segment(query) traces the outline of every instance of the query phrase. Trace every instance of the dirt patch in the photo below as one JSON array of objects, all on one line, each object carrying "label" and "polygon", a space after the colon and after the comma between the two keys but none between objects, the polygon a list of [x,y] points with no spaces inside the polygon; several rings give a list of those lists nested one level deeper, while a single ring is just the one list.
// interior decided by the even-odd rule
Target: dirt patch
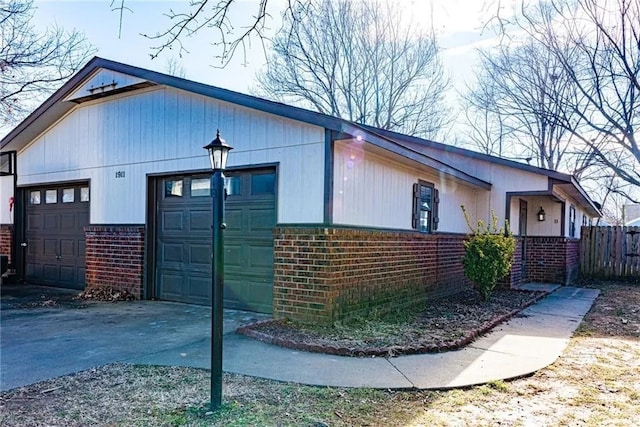
[{"label": "dirt patch", "polygon": [[237,332],[264,342],[301,350],[346,356],[382,356],[391,357],[401,355],[438,352],[454,350],[464,347],[545,295],[543,292],[535,292],[508,290],[496,290],[489,301],[483,301],[476,290],[466,290],[453,296],[432,301],[421,311],[410,313],[405,313],[374,319],[364,319],[344,325],[337,324],[331,327],[324,327],[299,323],[286,320],[271,320],[243,326]]},{"label": "dirt patch", "polygon": [[[630,338],[640,337],[640,284],[625,284],[605,283],[597,286],[606,297],[598,298],[587,315],[584,322],[578,330],[577,334],[582,336]],[[587,283],[586,286],[594,286]]]}]

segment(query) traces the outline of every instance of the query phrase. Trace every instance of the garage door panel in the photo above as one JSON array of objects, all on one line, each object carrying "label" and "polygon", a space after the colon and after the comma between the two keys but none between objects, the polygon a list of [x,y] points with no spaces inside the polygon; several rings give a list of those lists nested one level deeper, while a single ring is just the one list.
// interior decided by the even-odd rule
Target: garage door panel
[{"label": "garage door panel", "polygon": [[247,248],[249,253],[248,260],[248,264],[250,268],[273,269],[273,250],[272,246],[262,246],[254,245]]},{"label": "garage door panel", "polygon": [[43,275],[42,272],[42,266],[41,264],[29,263],[26,267],[26,276],[29,277],[39,277]]},{"label": "garage door panel", "polygon": [[58,265],[54,264],[44,264],[43,267],[43,275],[45,276],[45,280],[49,281],[50,282],[54,281],[58,281],[59,277],[59,269]]},{"label": "garage door panel", "polygon": [[163,231],[184,231],[183,210],[177,211],[166,211],[162,213],[161,227]]},{"label": "garage door panel", "polygon": [[224,299],[224,306],[231,308],[240,308],[246,306],[248,291],[246,285],[243,281],[232,278],[225,277],[224,284],[224,291],[223,295]]},{"label": "garage door panel", "polygon": [[244,278],[240,280],[225,280],[224,300],[227,307],[268,313],[272,311],[272,305],[273,295],[271,282],[266,283],[260,278],[250,279],[252,278]]},{"label": "garage door panel", "polygon": [[59,240],[55,239],[45,239],[43,242],[43,250],[42,255],[45,256],[52,256],[54,257],[58,255]]},{"label": "garage door panel", "polygon": [[204,244],[198,243],[189,243],[189,264],[190,264],[197,268],[210,268],[211,264],[211,245]]},{"label": "garage door panel", "polygon": [[249,231],[261,231],[271,233],[273,229],[273,225],[275,222],[275,212],[271,209],[266,209],[263,208],[259,209],[252,209],[248,212],[249,220]]},{"label": "garage door panel", "polygon": [[71,283],[75,282],[76,270],[75,266],[61,266],[59,272],[60,270],[60,275],[59,280],[62,282]]},{"label": "garage door panel", "polygon": [[44,228],[43,225],[43,217],[40,213],[37,213],[33,214],[28,214],[27,217],[27,231],[31,231],[40,230]]},{"label": "garage door panel", "polygon": [[242,209],[226,207],[225,212],[225,222],[227,226],[225,230],[225,235],[235,232],[241,232],[242,230],[243,220],[242,222],[243,214]]},{"label": "garage door panel", "polygon": [[224,250],[225,248],[224,259],[225,267],[234,268],[232,267],[242,268],[242,245],[238,243],[229,243],[227,239],[225,239]]},{"label": "garage door panel", "polygon": [[31,258],[37,256],[42,250],[42,243],[40,239],[34,239],[29,239],[27,248],[26,253],[27,251],[27,257]]},{"label": "garage door panel", "polygon": [[190,299],[200,300],[201,303],[208,303],[211,293],[211,280],[209,276],[204,275],[196,276],[190,276],[188,283],[188,293],[187,297]]},{"label": "garage door panel", "polygon": [[212,223],[211,216],[211,209],[207,210],[199,210],[195,211],[193,210],[189,212],[190,223],[189,230],[192,231],[197,231],[210,232]]},{"label": "garage door panel", "polygon": [[69,212],[71,213],[60,214],[60,231],[63,232],[69,232],[69,231],[73,232],[73,230],[77,229],[77,224],[78,218],[74,212]]},{"label": "garage door panel", "polygon": [[174,272],[165,270],[162,275],[159,279],[161,286],[163,294],[168,295],[179,297],[183,291],[182,280],[182,276],[179,270],[173,271]]},{"label": "garage door panel", "polygon": [[44,230],[48,232],[57,232],[59,229],[59,225],[60,215],[58,214],[46,214],[44,217]]},{"label": "garage door panel", "polygon": [[161,251],[160,249],[161,256],[159,261],[165,264],[168,263],[180,263],[184,262],[183,249],[183,243],[168,243],[164,242],[166,243],[161,243]]},{"label": "garage door panel", "polygon": [[251,295],[253,296],[252,303],[255,304],[260,304],[264,301],[268,301],[273,299],[273,287],[272,283],[267,283],[259,278],[255,278],[254,280],[248,280],[247,282],[249,287],[252,291]]},{"label": "garage door panel", "polygon": [[74,257],[76,256],[75,245],[75,240],[73,239],[61,239],[60,242],[60,256],[63,257]]}]

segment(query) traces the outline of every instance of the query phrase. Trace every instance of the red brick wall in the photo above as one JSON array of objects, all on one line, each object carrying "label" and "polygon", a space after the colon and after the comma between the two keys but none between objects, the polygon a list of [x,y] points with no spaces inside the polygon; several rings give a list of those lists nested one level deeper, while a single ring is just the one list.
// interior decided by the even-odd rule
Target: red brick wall
[{"label": "red brick wall", "polygon": [[522,284],[525,280],[522,267],[523,262],[522,257],[522,251],[523,241],[521,237],[514,237],[516,240],[516,245],[512,262],[510,273],[503,279],[498,282],[498,287],[502,289],[509,289],[515,285]]},{"label": "red brick wall", "polygon": [[139,298],[142,294],[143,284],[144,242],[144,226],[89,226],[85,228],[86,244],[86,288],[107,287],[128,291]]},{"label": "red brick wall", "polygon": [[471,282],[465,277],[462,262],[465,252],[463,242],[466,236],[460,235],[434,235],[430,236],[436,241],[436,254],[437,258],[435,272],[435,286],[429,286],[427,289],[427,297],[438,297],[451,295],[460,291],[466,287],[472,286]]},{"label": "red brick wall", "polygon": [[387,312],[421,303],[427,298],[455,293],[470,284],[464,276],[461,261],[464,250],[462,243],[464,236],[452,235],[428,235],[412,232],[399,232],[341,228],[286,227],[276,229],[274,233],[274,316],[310,322],[330,323],[355,317]]},{"label": "red brick wall", "polygon": [[545,282],[563,284],[569,284],[576,279],[579,269],[579,240],[572,239],[568,239],[564,237],[527,237],[527,281],[534,282]]},{"label": "red brick wall", "polygon": [[580,271],[580,239],[569,239],[566,243],[566,266],[567,276],[564,284],[571,284],[575,282],[578,278]]},{"label": "red brick wall", "polygon": [[12,263],[11,256],[12,235],[12,231],[13,227],[11,224],[0,224],[0,254],[8,256],[10,265]]}]

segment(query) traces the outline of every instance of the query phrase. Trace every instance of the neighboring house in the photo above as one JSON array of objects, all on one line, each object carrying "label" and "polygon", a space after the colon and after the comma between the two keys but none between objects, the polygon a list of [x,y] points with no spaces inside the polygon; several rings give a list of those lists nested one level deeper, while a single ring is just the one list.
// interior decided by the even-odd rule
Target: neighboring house
[{"label": "neighboring house", "polygon": [[[233,148],[226,173],[225,306],[311,321],[331,322],[353,316],[405,307],[428,297],[453,293],[467,284],[462,271],[463,237],[469,230],[459,206],[464,205],[474,221],[489,221],[493,210],[519,237],[514,266],[506,284],[534,281],[570,282],[577,272],[579,228],[601,213],[572,176],[403,135],[96,57],[0,142],[5,176],[1,178],[0,251],[13,254],[12,263],[19,280],[75,288],[107,286],[125,289],[141,297],[205,304],[211,300],[209,163],[204,146],[216,136],[216,128]],[[8,202],[15,194],[15,207],[9,215]]]},{"label": "neighboring house", "polygon": [[640,217],[639,217],[635,219],[627,222],[625,225],[626,226],[636,227],[640,226]]},{"label": "neighboring house", "polygon": [[624,205],[623,216],[624,216],[623,220],[626,222],[632,221],[632,220],[640,218],[640,204],[636,203],[632,203]]}]

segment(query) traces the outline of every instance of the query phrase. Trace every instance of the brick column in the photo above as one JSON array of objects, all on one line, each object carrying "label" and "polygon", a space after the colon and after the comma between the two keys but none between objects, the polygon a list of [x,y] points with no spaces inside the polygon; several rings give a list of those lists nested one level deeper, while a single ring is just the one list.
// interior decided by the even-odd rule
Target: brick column
[{"label": "brick column", "polygon": [[127,291],[139,298],[142,296],[143,282],[144,244],[145,226],[86,226],[85,230],[86,242],[86,288],[108,287]]},{"label": "brick column", "polygon": [[10,265],[12,264],[11,253],[13,233],[13,224],[0,224],[0,254],[8,256],[8,261]]},{"label": "brick column", "polygon": [[579,240],[562,237],[540,236],[538,237],[527,237],[527,281],[534,282],[544,282],[561,284],[563,285],[572,283],[576,279],[579,272]]},{"label": "brick column", "polygon": [[574,283],[578,279],[580,272],[580,239],[568,239],[566,242],[566,269],[567,275],[564,283],[568,285]]}]

